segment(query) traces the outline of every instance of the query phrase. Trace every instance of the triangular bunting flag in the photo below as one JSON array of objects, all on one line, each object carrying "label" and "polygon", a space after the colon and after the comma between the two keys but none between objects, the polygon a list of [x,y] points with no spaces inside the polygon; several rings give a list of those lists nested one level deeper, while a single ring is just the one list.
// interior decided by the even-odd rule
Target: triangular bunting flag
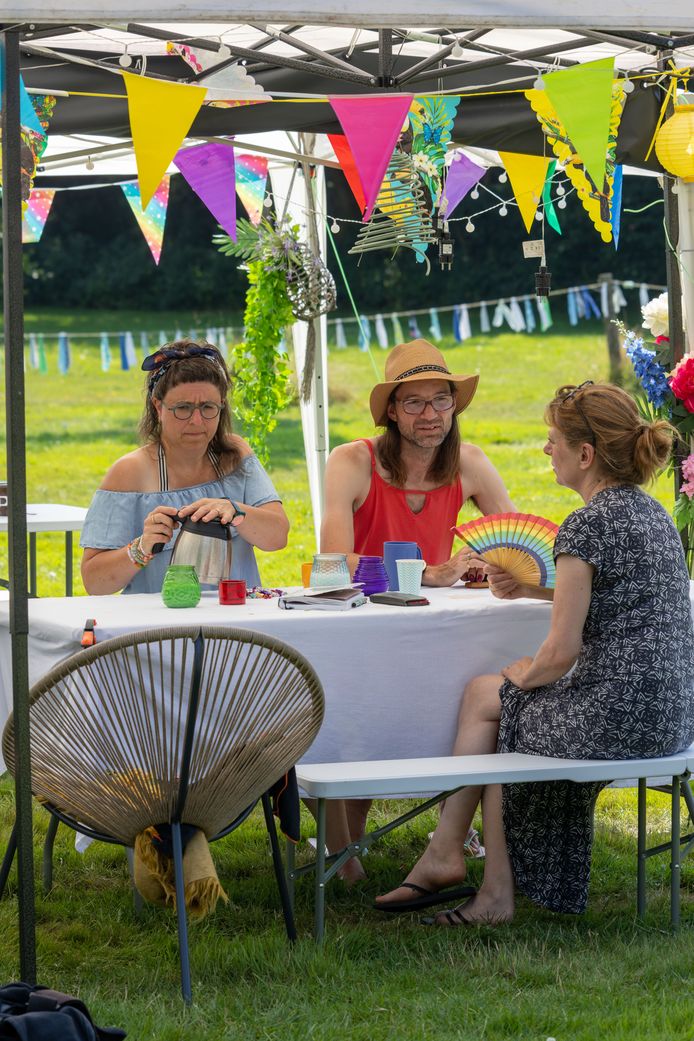
[{"label": "triangular bunting flag", "polygon": [[391,157],[413,99],[411,95],[398,95],[367,98],[333,97],[329,99],[343,129],[356,165],[365,197],[364,222],[370,218]]},{"label": "triangular bunting flag", "polygon": [[453,211],[470,190],[486,174],[486,169],[473,161],[462,152],[456,152],[449,168],[439,204],[442,216],[449,219]]},{"label": "triangular bunting flag", "polygon": [[141,230],[146,240],[156,264],[159,264],[162,248],[169,194],[170,176],[166,175],[157,189],[150,203],[143,212],[138,183],[128,183],[121,186]]},{"label": "triangular bunting flag", "polygon": [[564,126],[584,166],[598,190],[602,190],[610,125],[614,71],[614,58],[610,57],[598,61],[579,64],[567,69],[543,75],[544,88],[551,103]]},{"label": "triangular bunting flag", "polygon": [[530,232],[536,211],[541,199],[550,159],[542,156],[534,156],[517,153],[499,152],[500,157],[508,174],[512,189],[527,231]]},{"label": "triangular bunting flag", "polygon": [[[44,131],[41,125],[35,109],[27,92],[21,74],[19,81],[20,107],[20,125],[40,135],[44,135]],[[5,69],[5,62],[4,47],[0,49],[0,111],[2,106],[2,99],[4,87]]]},{"label": "triangular bunting flag", "polygon": [[623,179],[623,168],[621,164],[617,164],[614,169],[613,190],[610,215],[615,250],[618,249],[621,224],[622,191]]},{"label": "triangular bunting flag", "polygon": [[22,215],[22,243],[35,243],[39,241],[43,232],[46,221],[51,208],[56,189],[35,189],[31,191],[27,206]]},{"label": "triangular bunting flag", "polygon": [[235,159],[236,175],[236,191],[246,211],[251,222],[255,225],[259,224],[261,219],[267,179],[268,162],[265,157],[247,154],[238,154]]},{"label": "triangular bunting flag", "polygon": [[543,207],[546,221],[558,234],[562,234],[562,230],[559,221],[551,194],[551,189],[552,181],[557,165],[556,160],[552,160],[546,176],[542,197]]},{"label": "triangular bunting flag", "polygon": [[328,134],[328,138],[338,161],[361,212],[363,213],[366,205],[364,193],[355,161],[345,135],[341,134]]},{"label": "triangular bunting flag", "polygon": [[174,157],[174,162],[187,182],[221,226],[232,238],[236,241],[236,204],[234,151],[232,146],[210,142],[179,150]]},{"label": "triangular bunting flag", "polygon": [[159,185],[172,159],[184,140],[205,98],[206,89],[195,86],[151,79],[124,72],[123,76],[128,97],[128,109],[142,203],[145,210]]}]

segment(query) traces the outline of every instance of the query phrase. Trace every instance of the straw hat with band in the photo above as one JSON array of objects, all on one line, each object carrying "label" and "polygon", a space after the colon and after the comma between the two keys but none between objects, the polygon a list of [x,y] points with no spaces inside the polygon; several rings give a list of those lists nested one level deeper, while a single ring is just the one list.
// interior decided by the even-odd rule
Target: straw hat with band
[{"label": "straw hat with band", "polygon": [[417,339],[408,343],[395,346],[387,357],[385,365],[385,382],[375,385],[370,396],[370,408],[376,426],[386,426],[388,421],[387,408],[389,399],[394,389],[401,385],[409,382],[430,379],[442,379],[454,385],[455,405],[455,414],[462,412],[469,404],[475,393],[479,379],[477,375],[457,375],[450,372],[440,351],[431,343],[423,339]]}]

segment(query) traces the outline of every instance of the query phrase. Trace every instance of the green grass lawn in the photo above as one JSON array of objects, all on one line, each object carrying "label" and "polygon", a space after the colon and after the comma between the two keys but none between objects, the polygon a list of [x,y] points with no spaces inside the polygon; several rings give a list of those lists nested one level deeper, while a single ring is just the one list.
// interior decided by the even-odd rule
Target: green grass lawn
[{"label": "green grass lawn", "polygon": [[[371,911],[373,895],[393,887],[420,852],[436,819],[433,811],[393,834],[367,856],[368,882],[351,890],[330,882],[325,946],[318,950],[311,941],[312,887],[307,878],[297,886],[297,918],[301,939],[292,951],[287,948],[261,819],[257,813],[239,831],[214,846],[214,856],[231,903],[191,930],[194,1007],[184,1011],[179,997],[175,921],[171,914],[148,908],[140,920],[133,913],[123,852],[97,844],[80,857],[63,827],[57,842],[53,892],[37,896],[39,981],[81,995],[100,1023],[126,1026],[130,1038],[163,1041],[303,1041],[343,1036],[354,1041],[479,1041],[596,1041],[690,1041],[694,1036],[689,967],[694,906],[694,863],[685,862],[682,878],[683,928],[674,936],[669,932],[667,858],[649,860],[649,913],[644,923],[635,919],[635,793],[611,789],[599,798],[589,910],[578,919],[541,912],[521,900],[515,924],[497,929],[437,931],[423,928],[413,916],[387,917]],[[464,437],[481,444],[500,470],[518,507],[560,520],[578,504],[571,492],[556,487],[543,448],[542,408],[557,385],[605,376],[607,352],[600,332],[529,336],[504,334],[475,340],[447,352],[452,370],[481,372],[480,391],[463,420]],[[101,374],[96,349],[76,346],[71,374],[55,375],[55,346],[49,343],[50,378],[27,370],[27,447],[29,500],[87,504],[107,465],[133,446],[141,401],[141,372]],[[315,550],[297,406],[283,413],[271,440],[271,472],[293,524],[288,548],[260,558],[264,582],[274,585],[299,582],[299,565]],[[331,445],[371,433],[367,402],[374,372],[368,357],[352,348],[329,355]],[[16,900],[0,901],[0,981],[18,975]],[[44,595],[62,593],[62,537],[39,538],[39,590]],[[651,794],[652,840],[663,840],[667,827],[668,796]],[[0,780],[0,852],[13,817],[11,782]],[[671,480],[662,478],[655,491],[664,502],[672,503]],[[35,826],[37,857],[46,817],[37,808]],[[122,328],[122,318],[101,316],[102,328]],[[396,808],[381,804],[374,817],[377,824]],[[159,328],[161,319],[144,316],[140,328]],[[38,316],[34,327],[46,329],[45,316]],[[57,316],[54,329],[67,325]]]}]

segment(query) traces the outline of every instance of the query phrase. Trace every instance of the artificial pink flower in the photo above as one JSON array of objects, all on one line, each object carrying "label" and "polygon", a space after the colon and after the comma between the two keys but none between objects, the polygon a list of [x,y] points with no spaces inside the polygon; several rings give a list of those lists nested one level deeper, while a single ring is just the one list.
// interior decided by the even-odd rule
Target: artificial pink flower
[{"label": "artificial pink flower", "polygon": [[692,453],[685,458],[681,465],[681,470],[685,481],[694,482],[694,453]]},{"label": "artificial pink flower", "polygon": [[680,487],[680,493],[687,495],[690,500],[694,498],[694,481],[689,481],[684,483]]},{"label": "artificial pink flower", "polygon": [[682,402],[688,411],[694,413],[694,355],[686,354],[678,363],[675,368],[669,376],[669,383],[672,391],[676,398]]}]

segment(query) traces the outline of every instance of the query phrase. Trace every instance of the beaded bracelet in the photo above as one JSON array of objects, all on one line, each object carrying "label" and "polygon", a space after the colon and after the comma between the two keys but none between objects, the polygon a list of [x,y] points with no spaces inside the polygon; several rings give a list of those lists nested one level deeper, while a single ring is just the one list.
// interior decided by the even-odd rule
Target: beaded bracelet
[{"label": "beaded bracelet", "polygon": [[153,558],[153,554],[147,554],[142,550],[141,543],[141,535],[132,540],[126,547],[128,556],[131,562],[138,568],[144,568]]}]

